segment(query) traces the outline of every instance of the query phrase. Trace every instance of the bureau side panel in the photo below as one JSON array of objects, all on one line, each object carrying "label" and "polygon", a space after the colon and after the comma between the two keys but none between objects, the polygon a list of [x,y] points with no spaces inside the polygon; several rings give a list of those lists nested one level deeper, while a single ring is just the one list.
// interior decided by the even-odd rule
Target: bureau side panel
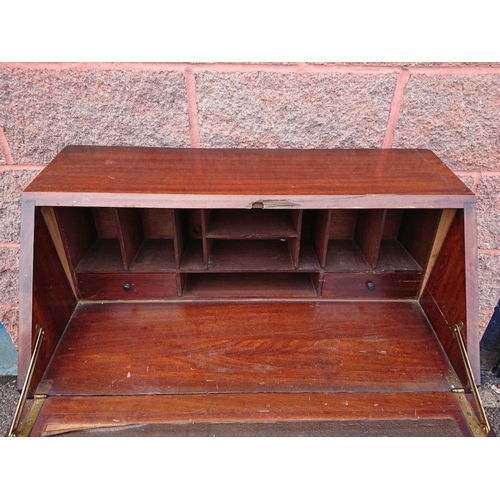
[{"label": "bureau side panel", "polygon": [[[45,330],[45,336],[32,380],[31,389],[34,390],[38,384],[76,306],[77,302],[42,214],[40,208],[36,208],[34,215],[34,224],[32,282],[32,315],[31,324],[20,339],[20,348],[22,346],[23,358],[20,357],[19,382],[22,386],[26,375],[27,365],[36,337],[36,325],[40,324]],[[27,292],[24,298],[28,299],[29,294]],[[24,328],[28,328],[27,323]]]},{"label": "bureau side panel", "polygon": [[[468,383],[463,362],[457,342],[453,335],[453,327],[461,320],[464,324],[464,334],[469,336],[469,326],[474,329],[474,325],[469,325],[466,289],[466,246],[464,224],[464,210],[457,210],[451,224],[444,242],[420,299],[420,303],[436,333],[451,363],[464,385]],[[478,367],[478,360],[474,355],[474,349],[469,349],[469,355],[472,353],[471,362],[473,369]],[[470,336],[474,338],[472,330]]]}]

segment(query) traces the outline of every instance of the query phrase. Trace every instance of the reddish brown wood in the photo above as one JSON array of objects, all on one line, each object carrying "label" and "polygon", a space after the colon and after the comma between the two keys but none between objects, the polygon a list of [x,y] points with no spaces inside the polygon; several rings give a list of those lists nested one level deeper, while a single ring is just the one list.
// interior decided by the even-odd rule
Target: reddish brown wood
[{"label": "reddish brown wood", "polygon": [[350,240],[330,240],[328,243],[328,247],[325,264],[325,270],[329,272],[366,272],[371,271],[372,268],[368,264],[361,251],[354,241]]},{"label": "reddish brown wood", "polygon": [[[437,400],[446,407],[451,387],[460,384],[452,366],[457,366],[457,353],[450,345],[451,317],[464,315],[474,370],[478,370],[477,284],[474,195],[432,153],[420,150],[205,150],[138,148],[67,147],[28,188],[24,196],[23,245],[31,244],[35,252],[22,250],[21,297],[30,304],[21,307],[20,380],[24,377],[32,343],[32,318],[48,316],[49,329],[57,333],[50,338],[39,372],[50,392],[37,433],[97,424],[83,394],[100,403],[96,409],[108,426],[121,406],[125,424],[162,424],[178,414],[181,419],[197,418],[202,409],[218,426],[236,412],[248,419],[256,412],[258,395],[279,396],[282,413],[297,423],[310,410],[309,429],[314,430],[316,409],[298,399],[332,395],[352,398],[354,408],[337,408],[326,419],[410,419],[424,418],[421,406]],[[157,422],[146,395],[164,395],[173,406]],[[463,433],[464,422],[455,400],[447,412],[429,412],[429,420],[446,416]],[[33,229],[34,204],[45,207],[49,227]],[[42,265],[39,249],[48,247],[48,270],[32,270]],[[76,290],[80,302],[71,316],[77,300],[70,301],[63,291]],[[441,249],[453,210],[458,214]],[[144,403],[144,416],[138,417],[133,405]],[[252,428],[235,416],[247,433]],[[167,399],[156,400],[165,410]],[[422,307],[416,299],[422,288]],[[253,408],[245,414],[245,401]],[[288,423],[279,432],[289,432]]]},{"label": "reddish brown wood", "polygon": [[275,240],[262,240],[211,240],[211,253],[209,257],[208,268],[206,268],[203,259],[203,249],[200,241],[190,241],[187,246],[181,266],[181,272],[233,272],[237,273],[250,271],[261,272],[268,272],[319,271],[320,267],[314,251],[309,241],[304,241],[300,249],[300,256],[295,267],[287,241]]},{"label": "reddish brown wood", "polygon": [[[293,302],[201,303],[167,303],[119,304],[88,304],[80,307],[74,316],[45,376],[53,382],[51,394],[67,395],[140,394],[169,394],[219,392],[311,392],[364,391],[368,386],[371,392],[410,392],[450,390],[447,378],[452,372],[432,330],[416,303],[347,302],[335,303]],[[93,325],[99,325],[98,333]]]},{"label": "reddish brown wood", "polygon": [[431,209],[426,210],[405,210],[401,224],[401,229],[399,233],[399,240],[416,262],[423,268],[427,265],[435,235],[442,212],[441,210]]},{"label": "reddish brown wood", "polygon": [[[384,394],[365,392],[326,394],[318,393],[268,394],[264,393],[250,394],[156,395],[145,396],[63,397],[51,398],[45,403],[31,436],[53,435],[83,429],[101,428],[164,423],[190,423],[199,422],[214,423],[221,422],[234,423],[265,422],[272,430],[273,422],[303,422],[313,426],[315,422],[360,422],[364,421],[375,422],[390,419],[394,428],[406,420],[415,419],[425,422],[431,419],[452,419],[458,427],[457,435],[470,436],[471,432],[456,402],[455,396],[449,392],[391,393]],[[235,425],[233,432],[238,432]],[[362,426],[358,431],[362,434]]]},{"label": "reddish brown wood", "polygon": [[177,287],[175,274],[164,273],[148,274],[131,273],[111,274],[107,274],[103,273],[99,274],[80,274],[77,276],[81,299],[90,300],[147,300],[173,298],[177,296]]},{"label": "reddish brown wood", "polygon": [[142,228],[140,211],[138,209],[118,208],[116,211],[118,234],[124,268],[128,270],[137,253],[143,241],[144,237],[143,228]]},{"label": "reddish brown wood", "polygon": [[175,260],[173,240],[165,239],[145,239],[140,247],[136,256],[128,269],[132,272],[161,273],[166,271],[175,272],[176,267]]},{"label": "reddish brown wood", "polygon": [[304,195],[352,195],[359,196],[381,194],[402,195],[440,195],[473,196],[469,189],[431,152],[419,150],[308,150],[282,149],[266,150],[244,149],[181,149],[81,146],[67,146],[25,191],[33,193],[55,191],[73,193],[139,193],[143,195],[164,193],[197,195],[239,195],[252,194],[268,196],[273,200]]},{"label": "reddish brown wood", "polygon": [[357,221],[359,210],[345,210],[339,209],[337,210],[332,210],[331,212],[329,234],[329,238],[335,240],[350,240],[354,239],[355,235]]},{"label": "reddish brown wood", "polygon": [[97,207],[92,209],[92,212],[97,233],[99,238],[108,239],[119,239],[119,234],[118,223],[116,209],[112,207]]},{"label": "reddish brown wood", "polygon": [[179,270],[183,259],[185,249],[188,236],[188,232],[186,216],[186,211],[182,210],[174,210],[173,227],[174,232],[174,236],[173,240],[174,246],[175,266],[177,270]]},{"label": "reddish brown wood", "polygon": [[88,250],[76,268],[77,273],[115,272],[121,272],[125,270],[122,255],[119,239],[98,239]]},{"label": "reddish brown wood", "polygon": [[379,272],[404,271],[422,271],[422,269],[405,248],[398,240],[382,240],[380,244],[379,253],[375,270]]},{"label": "reddish brown wood", "polygon": [[68,259],[73,269],[77,267],[91,247],[96,241],[98,236],[93,216],[92,209],[87,208],[65,207],[57,207],[55,211],[59,224],[62,240],[65,247]]},{"label": "reddish brown wood", "polygon": [[204,269],[208,269],[209,263],[211,256],[211,252],[212,248],[213,240],[207,238],[207,230],[208,222],[210,215],[210,209],[201,209],[201,232],[203,255],[203,261]]},{"label": "reddish brown wood", "polygon": [[331,210],[318,210],[313,213],[311,226],[312,232],[311,237],[311,241],[317,256],[321,268],[324,268],[326,264],[329,230],[331,223]]},{"label": "reddish brown wood", "polygon": [[207,237],[217,239],[274,239],[296,237],[300,234],[300,210],[231,210],[226,209],[222,210],[212,210],[208,222]]},{"label": "reddish brown wood", "polygon": [[209,263],[209,269],[219,271],[290,271],[294,269],[294,266],[287,241],[273,240],[242,241],[240,240],[217,240],[213,242]]},{"label": "reddish brown wood", "polygon": [[322,296],[326,298],[347,299],[360,299],[371,300],[384,298],[385,299],[415,299],[418,291],[421,279],[421,273],[413,272],[399,272],[395,273],[360,273],[356,274],[340,273],[325,273],[324,279]]},{"label": "reddish brown wood", "polygon": [[403,214],[403,210],[387,210],[384,225],[382,237],[383,240],[393,240],[398,239],[398,236],[401,225]]},{"label": "reddish brown wood", "polygon": [[44,219],[51,238],[68,281],[72,289],[74,297],[78,297],[78,293],[76,289],[76,281],[74,271],[69,261],[65,245],[62,239],[60,228],[54,208],[50,207],[40,207],[40,211]]},{"label": "reddish brown wood", "polygon": [[[455,216],[441,250],[420,300],[426,314],[462,383],[467,386],[467,378],[457,341],[453,336],[453,326],[460,321],[464,322],[464,333],[467,334],[467,311],[466,302],[464,216],[463,210],[458,210]],[[477,359],[472,358],[476,364]]]},{"label": "reddish brown wood", "polygon": [[299,266],[299,260],[301,248],[301,239],[303,214],[303,210],[292,210],[291,215],[293,222],[293,226],[296,232],[296,236],[287,238],[287,241],[292,260],[293,266],[296,270]]},{"label": "reddish brown wood", "polygon": [[317,292],[311,279],[315,278],[310,273],[298,272],[275,273],[271,272],[262,273],[256,272],[248,273],[239,272],[235,273],[193,273],[186,275],[186,279],[183,296],[187,298],[221,299],[236,298],[273,298],[317,298]]},{"label": "reddish brown wood", "polygon": [[[33,291],[32,346],[36,338],[36,325],[40,324],[45,330],[45,336],[33,378],[31,387],[34,392],[44,372],[77,304],[73,291],[68,281],[47,227],[39,208],[35,212],[33,278]],[[21,373],[26,373],[27,366],[22,365]]]},{"label": "reddish brown wood", "polygon": [[378,209],[380,210],[361,210],[358,215],[355,237],[355,241],[368,264],[373,268],[376,267],[386,214],[386,210]]},{"label": "reddish brown wood", "polygon": [[173,210],[169,209],[141,209],[141,217],[144,236],[147,239],[172,239],[174,235],[174,220]]},{"label": "reddish brown wood", "polygon": [[202,236],[202,227],[201,216],[202,210],[193,210],[187,209],[189,210],[183,210],[184,215],[185,215],[188,232],[188,238],[192,240],[201,240]]}]

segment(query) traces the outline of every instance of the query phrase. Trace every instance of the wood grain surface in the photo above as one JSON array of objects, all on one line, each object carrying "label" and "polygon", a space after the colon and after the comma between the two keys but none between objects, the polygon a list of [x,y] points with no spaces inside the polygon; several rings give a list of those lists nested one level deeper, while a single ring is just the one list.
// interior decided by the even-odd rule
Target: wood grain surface
[{"label": "wood grain surface", "polygon": [[183,149],[85,146],[67,146],[36,178],[27,188],[26,192],[105,193],[177,194],[234,195],[254,194],[271,196],[330,195],[358,195],[381,194],[408,195],[474,195],[432,152],[424,150],[370,149],[305,150],[283,149],[268,150],[248,149]]},{"label": "wood grain surface", "polygon": [[79,305],[44,377],[53,383],[50,393],[54,395],[109,395],[256,392],[331,392],[342,391],[385,392],[432,391],[449,389],[450,367],[418,303],[309,303],[303,302],[189,303],[116,303]]},{"label": "wood grain surface", "polygon": [[[436,419],[443,426],[451,419],[455,424],[455,435],[471,436],[471,432],[453,394],[449,392],[422,392],[418,393],[338,393],[334,394],[314,393],[272,394],[219,394],[164,396],[159,395],[143,396],[50,397],[45,403],[31,435],[50,435],[86,429],[111,429],[126,426],[138,426],[146,424],[172,423],[178,424],[223,422],[229,424],[228,435],[238,435],[238,426],[231,427],[230,423],[268,423],[270,435],[277,435],[276,427],[287,422],[303,423],[302,429],[314,430],[316,425],[329,422],[357,423],[357,429],[351,430],[351,435],[367,435],[377,421],[386,421],[386,433],[390,434],[391,428],[403,435],[408,435],[408,430],[401,432],[401,427],[410,424],[408,420],[436,425]],[[298,434],[296,429],[292,435]]]}]

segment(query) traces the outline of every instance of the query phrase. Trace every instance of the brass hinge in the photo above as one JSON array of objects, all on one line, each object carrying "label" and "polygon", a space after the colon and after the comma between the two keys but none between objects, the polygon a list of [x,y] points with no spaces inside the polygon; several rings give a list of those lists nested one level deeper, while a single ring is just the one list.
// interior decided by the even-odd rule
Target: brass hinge
[{"label": "brass hinge", "polygon": [[469,425],[475,436],[481,437],[486,436],[490,433],[491,428],[489,423],[475,382],[473,373],[465,345],[462,334],[463,322],[459,321],[453,328],[453,333],[457,341],[463,360],[469,385],[479,414],[479,419],[477,419],[465,395],[465,389],[453,389],[452,392],[456,393],[458,401]]},{"label": "brass hinge", "polygon": [[45,335],[45,330],[41,325],[37,324],[36,326],[37,334],[35,345],[29,365],[27,374],[13,420],[8,435],[12,437],[29,436],[44,401],[45,395],[35,395],[32,407],[24,421],[21,429],[18,429],[25,406],[29,389],[34,371]]}]

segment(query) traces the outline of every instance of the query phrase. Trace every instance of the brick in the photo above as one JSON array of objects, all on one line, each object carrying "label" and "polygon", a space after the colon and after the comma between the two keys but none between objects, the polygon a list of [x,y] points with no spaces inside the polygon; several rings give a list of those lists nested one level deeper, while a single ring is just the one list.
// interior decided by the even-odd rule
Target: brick
[{"label": "brick", "polygon": [[479,299],[480,309],[493,309],[497,304],[500,298],[500,254],[491,254],[479,253],[478,262],[479,260]]},{"label": "brick", "polygon": [[163,147],[188,147],[190,143],[186,88],[182,74],[177,72],[115,71],[96,70],[92,71],[20,69],[0,71],[0,124],[3,128],[15,163],[43,164],[51,160],[66,144],[158,146]]},{"label": "brick", "polygon": [[18,342],[19,320],[19,312],[17,306],[9,305],[2,305],[0,308],[0,322],[4,325],[5,329],[11,338],[16,348],[18,348]]},{"label": "brick", "polygon": [[500,176],[489,176],[485,175],[478,187],[477,194],[477,215],[478,237],[478,244],[479,248],[490,249],[500,249]]},{"label": "brick", "polygon": [[480,310],[479,313],[479,332],[480,338],[482,338],[489,323],[492,317],[493,313],[491,310]]},{"label": "brick", "polygon": [[224,73],[205,72],[196,75],[200,140],[201,147],[244,147],[293,148],[380,147],[383,141],[396,80],[395,74],[369,75],[332,73],[328,74]]},{"label": "brick", "polygon": [[0,173],[0,242],[6,243],[20,242],[21,193],[24,188],[35,178],[39,171],[33,170],[7,170]]},{"label": "brick", "polygon": [[474,177],[469,175],[458,175],[458,176],[463,183],[470,189],[472,189],[473,186],[475,181]]},{"label": "brick", "polygon": [[0,247],[0,304],[18,304],[19,300],[19,258],[20,252],[18,248]]},{"label": "brick", "polygon": [[394,147],[415,147],[431,149],[452,168],[458,170],[498,170],[500,163],[500,75],[483,75],[412,75],[406,87],[401,115],[396,127]]}]

